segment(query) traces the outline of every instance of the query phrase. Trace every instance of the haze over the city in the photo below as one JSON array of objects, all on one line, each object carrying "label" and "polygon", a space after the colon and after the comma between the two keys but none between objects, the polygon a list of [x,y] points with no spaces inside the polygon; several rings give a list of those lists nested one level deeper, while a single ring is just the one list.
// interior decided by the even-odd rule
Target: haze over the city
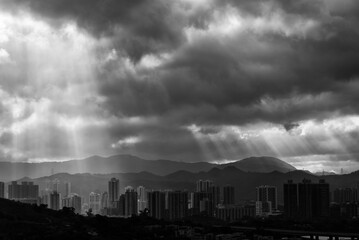
[{"label": "haze over the city", "polygon": [[55,161],[82,158],[94,155],[109,156],[119,154],[129,154],[148,159],[168,159],[186,162],[209,162],[224,163],[252,156],[271,156],[279,158],[299,169],[314,171],[353,171],[359,169],[358,145],[359,141],[359,2],[355,0],[265,0],[181,0],[177,1],[155,0],[122,1],[114,0],[45,0],[0,0],[0,161],[25,162]]}]

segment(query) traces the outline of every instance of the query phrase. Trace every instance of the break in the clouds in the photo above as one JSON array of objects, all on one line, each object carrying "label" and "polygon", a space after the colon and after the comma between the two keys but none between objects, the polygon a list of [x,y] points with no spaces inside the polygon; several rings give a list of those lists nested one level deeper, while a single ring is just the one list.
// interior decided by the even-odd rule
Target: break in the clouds
[{"label": "break in the clouds", "polygon": [[77,1],[63,0],[0,0],[0,157],[5,160],[54,160],[76,158],[95,154],[104,155],[127,153],[149,158],[166,158],[185,161],[227,161],[255,155],[269,155],[281,158],[296,166],[317,170],[359,169],[359,153],[357,149],[359,140],[359,33],[357,27],[359,23],[359,3],[354,0],[271,0],[267,1],[245,0],[172,1],[158,0],[81,0]]}]

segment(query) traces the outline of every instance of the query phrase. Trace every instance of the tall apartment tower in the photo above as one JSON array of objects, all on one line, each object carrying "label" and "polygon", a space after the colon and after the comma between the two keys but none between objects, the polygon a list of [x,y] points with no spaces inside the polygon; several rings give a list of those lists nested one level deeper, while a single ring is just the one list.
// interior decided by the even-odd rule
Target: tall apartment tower
[{"label": "tall apartment tower", "polygon": [[297,184],[294,184],[292,180],[289,180],[288,182],[284,184],[283,188],[284,202],[284,213],[287,217],[291,218],[297,216],[298,212],[298,189]]},{"label": "tall apartment tower", "polygon": [[62,205],[63,207],[67,207],[74,208],[75,212],[75,213],[80,214],[81,212],[81,205],[82,207],[81,197],[79,195],[75,194],[71,194],[71,195],[66,197],[62,199]]},{"label": "tall apartment tower", "polygon": [[137,193],[132,187],[128,187],[126,188],[125,197],[125,213],[124,215],[129,217],[133,215],[137,215],[138,212]]},{"label": "tall apartment tower", "polygon": [[226,205],[234,205],[235,203],[235,190],[234,186],[233,186],[228,185],[223,187],[223,204]]},{"label": "tall apartment tower", "polygon": [[119,200],[120,192],[120,184],[119,179],[113,178],[109,181],[108,185],[109,201],[109,206],[112,208],[116,208]]},{"label": "tall apartment tower", "polygon": [[19,201],[24,203],[37,204],[39,195],[39,186],[34,184],[33,182],[23,182],[19,184],[15,181],[13,181],[8,187],[9,199]]},{"label": "tall apartment tower", "polygon": [[308,219],[312,218],[325,217],[329,216],[329,205],[330,199],[329,188],[329,184],[324,181],[325,180],[320,180],[319,183],[313,183],[308,179],[304,179],[301,183],[295,184],[291,181],[285,184],[284,185],[284,208],[286,216],[291,217],[301,218]]},{"label": "tall apartment tower", "polygon": [[270,202],[271,204],[271,212],[277,210],[277,188],[274,186],[270,186],[264,185],[266,186],[260,186],[256,188],[256,201],[266,202]]},{"label": "tall apartment tower", "polygon": [[221,203],[221,196],[220,187],[218,186],[212,186],[210,187],[208,192],[212,194],[213,198],[213,206],[216,207]]},{"label": "tall apartment tower", "polygon": [[0,198],[5,198],[5,186],[4,182],[0,182]]},{"label": "tall apartment tower", "polygon": [[61,201],[60,203],[61,196],[59,192],[55,191],[54,190],[51,194],[50,192],[50,208],[54,210],[60,210],[61,208]]},{"label": "tall apartment tower", "polygon": [[209,180],[198,180],[196,184],[197,188],[196,186],[196,192],[208,192],[211,186],[213,186],[213,181]]},{"label": "tall apartment tower", "polygon": [[65,185],[65,197],[67,197],[71,195],[71,182],[66,182]]},{"label": "tall apartment tower", "polygon": [[167,197],[168,205],[167,203],[168,209],[168,219],[171,220],[176,220],[181,219],[187,216],[188,214],[188,194],[187,192],[175,191],[171,191],[167,193]]},{"label": "tall apartment tower", "polygon": [[137,189],[138,205],[138,210],[139,212],[145,210],[146,207],[147,209],[147,195],[145,187],[141,186],[140,185]]},{"label": "tall apartment tower", "polygon": [[98,214],[100,213],[101,205],[101,195],[98,193],[91,192],[89,196],[89,208],[91,209],[93,214]]},{"label": "tall apartment tower", "polygon": [[165,199],[166,193],[161,191],[154,191],[152,192],[148,192],[148,207],[150,216],[156,218],[156,219],[160,219],[165,218]]}]

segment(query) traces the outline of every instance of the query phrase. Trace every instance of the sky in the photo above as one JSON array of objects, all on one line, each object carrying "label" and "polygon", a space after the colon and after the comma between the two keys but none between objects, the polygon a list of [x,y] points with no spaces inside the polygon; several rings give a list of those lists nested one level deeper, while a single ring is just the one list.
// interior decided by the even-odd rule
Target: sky
[{"label": "sky", "polygon": [[108,156],[118,154],[130,154],[149,159],[168,159],[187,162],[204,161],[222,163],[252,156],[275,156],[299,168],[314,171],[353,171],[359,169],[359,1],[355,0],[153,0],[0,0],[0,161],[25,161],[30,162],[53,161],[82,158],[94,155]]}]

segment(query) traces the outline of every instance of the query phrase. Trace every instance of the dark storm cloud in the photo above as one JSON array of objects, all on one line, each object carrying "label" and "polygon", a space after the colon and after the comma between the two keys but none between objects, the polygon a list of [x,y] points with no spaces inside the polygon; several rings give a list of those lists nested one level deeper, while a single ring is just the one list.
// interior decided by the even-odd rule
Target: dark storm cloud
[{"label": "dark storm cloud", "polygon": [[113,47],[120,48],[126,52],[131,58],[135,62],[141,59],[144,54],[166,50],[176,47],[184,40],[181,30],[186,23],[200,27],[204,22],[190,15],[188,20],[180,16],[176,11],[176,4],[167,1],[157,0],[153,1],[147,0],[138,0],[134,1],[128,0],[82,0],[78,1],[64,0],[51,0],[44,2],[40,0],[3,0],[4,4],[15,12],[22,10],[29,10],[48,21],[55,26],[61,26],[70,22],[75,22],[82,28],[97,37],[106,37],[113,38]]},{"label": "dark storm cloud", "polygon": [[[199,133],[210,136],[220,132],[222,126],[229,125],[243,126],[250,123],[267,122],[280,124],[288,131],[301,127],[296,123],[305,120],[321,120],[343,115],[358,114],[359,66],[359,45],[358,16],[359,2],[346,0],[341,4],[336,1],[306,0],[278,0],[264,1],[242,0],[212,1],[198,7],[192,2],[149,0],[128,1],[110,0],[46,0],[0,0],[3,5],[15,12],[27,11],[57,27],[73,22],[96,39],[105,39],[111,44],[99,47],[99,61],[96,71],[96,84],[101,100],[97,107],[103,109],[101,117],[115,117],[116,121],[108,123],[106,130],[110,135],[108,141],[121,151],[121,141],[133,137],[138,137],[135,147],[122,150],[143,152],[151,156],[161,152],[163,156],[178,156],[181,151],[185,158],[204,159],[197,141],[186,127],[192,124],[201,125]],[[151,68],[141,62],[147,55],[156,58],[160,63]],[[354,133],[339,139],[348,146],[358,137]],[[268,156],[272,153],[264,141],[257,143]],[[312,154],[329,152],[319,146],[307,151]],[[237,147],[250,155],[250,150],[242,141]],[[58,105],[53,111],[65,113],[71,110]],[[237,17],[239,24],[231,28],[229,19]],[[110,59],[104,57],[112,51],[116,54]],[[214,143],[209,141],[208,148],[215,149]],[[220,157],[219,153],[213,152],[213,157]],[[122,119],[136,119],[127,122]],[[306,139],[314,144],[316,140]],[[293,150],[293,155],[301,153]],[[6,84],[11,85],[10,79]]]}]

